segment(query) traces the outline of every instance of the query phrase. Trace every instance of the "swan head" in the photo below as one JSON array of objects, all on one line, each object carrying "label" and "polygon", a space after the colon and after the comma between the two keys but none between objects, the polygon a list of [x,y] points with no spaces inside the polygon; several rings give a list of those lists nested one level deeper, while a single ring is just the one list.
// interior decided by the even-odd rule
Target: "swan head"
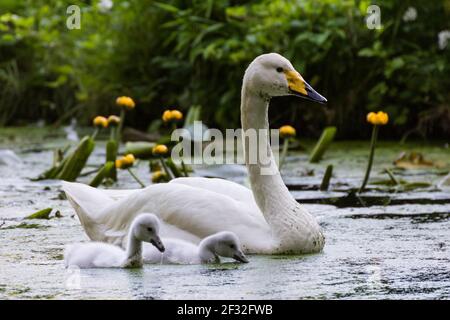
[{"label": "swan head", "polygon": [[135,218],[133,223],[131,227],[131,231],[134,237],[140,241],[147,242],[151,243],[154,246],[161,252],[165,252],[165,248],[159,236],[160,225],[159,220],[154,214],[144,213],[139,215]]},{"label": "swan head", "polygon": [[244,81],[246,89],[266,98],[281,96],[294,95],[302,98],[320,103],[326,103],[327,99],[315,91],[294,68],[289,60],[277,53],[267,53],[259,56],[253,60],[247,69],[244,76]]},{"label": "swan head", "polygon": [[225,231],[221,232],[215,234],[210,237],[210,242],[213,243],[214,253],[218,255],[218,256],[232,258],[240,262],[247,263],[249,262],[241,248],[240,242],[237,236],[232,232]]}]

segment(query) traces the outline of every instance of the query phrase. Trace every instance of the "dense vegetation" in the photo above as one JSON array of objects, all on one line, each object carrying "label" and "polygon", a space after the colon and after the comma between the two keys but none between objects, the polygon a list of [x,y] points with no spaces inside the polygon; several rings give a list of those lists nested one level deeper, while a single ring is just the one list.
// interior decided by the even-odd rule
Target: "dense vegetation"
[{"label": "dense vegetation", "polygon": [[[400,137],[411,129],[431,137],[441,137],[450,132],[450,35],[450,0],[429,1],[285,0],[174,0],[166,1],[140,0],[114,1],[113,8],[99,6],[100,1],[28,0],[1,0],[0,5],[0,125],[21,124],[43,118],[49,123],[64,123],[76,115],[82,123],[88,123],[95,114],[108,114],[115,111],[113,101],[119,95],[130,95],[137,101],[138,107],[126,120],[143,129],[165,109],[174,106],[184,111],[193,105],[202,105],[202,118],[211,126],[234,127],[239,125],[240,86],[243,72],[250,61],[261,53],[275,51],[287,56],[308,81],[330,101],[326,108],[290,98],[277,98],[271,111],[274,126],[290,123],[299,128],[303,135],[317,135],[325,125],[337,124],[340,137],[355,138],[368,135],[370,128],[363,122],[367,111],[383,109],[391,116],[389,137]],[[71,3],[81,6],[81,30],[70,30],[66,28],[67,8]],[[367,7],[371,4],[380,5],[382,28],[370,30],[366,25]]]}]

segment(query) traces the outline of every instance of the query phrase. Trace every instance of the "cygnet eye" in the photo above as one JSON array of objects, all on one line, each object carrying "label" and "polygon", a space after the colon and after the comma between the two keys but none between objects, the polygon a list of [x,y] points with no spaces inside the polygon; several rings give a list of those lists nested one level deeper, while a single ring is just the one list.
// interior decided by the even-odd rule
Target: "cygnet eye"
[{"label": "cygnet eye", "polygon": [[146,229],[150,232],[153,232],[153,228],[150,227]]},{"label": "cygnet eye", "polygon": [[282,67],[278,67],[277,66],[276,71],[280,73],[283,72],[283,68]]},{"label": "cygnet eye", "polygon": [[230,246],[228,246],[232,249],[235,249],[235,245],[234,244],[230,244]]}]

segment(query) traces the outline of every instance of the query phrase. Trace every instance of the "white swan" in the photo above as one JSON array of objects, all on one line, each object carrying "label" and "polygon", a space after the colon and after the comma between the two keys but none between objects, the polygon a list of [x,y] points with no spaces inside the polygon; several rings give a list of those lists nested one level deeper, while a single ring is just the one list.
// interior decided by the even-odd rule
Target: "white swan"
[{"label": "white swan", "polygon": [[144,263],[155,264],[159,263],[164,264],[195,264],[220,263],[220,257],[225,257],[232,258],[243,263],[247,263],[248,261],[241,249],[240,243],[236,235],[231,232],[223,231],[209,236],[202,240],[198,246],[184,240],[178,239],[162,238],[165,248],[165,252],[160,252],[154,247],[148,245],[144,245],[143,256]]},{"label": "white swan", "polygon": [[109,244],[99,242],[81,243],[67,246],[64,257],[66,267],[72,266],[76,266],[80,268],[132,268],[141,267],[143,263],[142,254],[142,242],[150,242],[158,250],[162,252],[165,250],[164,246],[159,237],[159,220],[154,214],[140,214],[134,219],[129,231],[128,244],[126,252],[116,246]]},{"label": "white swan", "polygon": [[[239,238],[245,252],[270,254],[305,253],[319,252],[323,247],[325,241],[320,227],[313,216],[300,206],[291,195],[284,183],[278,170],[267,138],[268,130],[266,135],[258,138],[263,150],[269,154],[272,174],[268,175],[260,174],[263,166],[260,162],[250,163],[248,158],[250,145],[244,142],[248,173],[252,190],[232,182],[220,179],[194,178],[181,178],[173,180],[169,183],[154,185],[138,190],[116,190],[110,191],[95,189],[83,184],[71,183],[64,183],[63,187],[69,200],[75,209],[89,237],[94,240],[108,242],[124,246],[126,239],[126,230],[135,215],[141,212],[154,212],[162,221],[161,236],[198,243],[202,238],[224,230],[233,231]],[[322,103],[327,100],[313,90],[303,79],[288,60],[276,53],[260,55],[250,64],[244,75],[241,100],[241,121],[244,132],[249,129],[269,129],[268,110],[270,98],[275,96],[294,95]]]}]

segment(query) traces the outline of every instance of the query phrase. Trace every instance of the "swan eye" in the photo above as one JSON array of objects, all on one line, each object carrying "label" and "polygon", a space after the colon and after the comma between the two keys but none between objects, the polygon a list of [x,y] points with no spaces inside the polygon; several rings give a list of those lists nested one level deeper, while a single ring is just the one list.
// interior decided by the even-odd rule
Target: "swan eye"
[{"label": "swan eye", "polygon": [[283,72],[283,68],[282,67],[278,67],[277,66],[276,71],[280,73]]},{"label": "swan eye", "polygon": [[235,249],[235,245],[231,244],[230,247],[231,249]]},{"label": "swan eye", "polygon": [[149,227],[149,228],[146,229],[150,232],[153,232],[153,229]]}]

